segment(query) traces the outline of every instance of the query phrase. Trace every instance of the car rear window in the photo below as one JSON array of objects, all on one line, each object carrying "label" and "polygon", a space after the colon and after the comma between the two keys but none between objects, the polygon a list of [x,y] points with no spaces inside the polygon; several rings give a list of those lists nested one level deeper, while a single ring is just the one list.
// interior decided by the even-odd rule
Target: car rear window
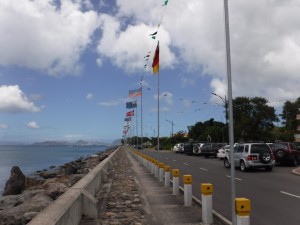
[{"label": "car rear window", "polygon": [[288,143],[276,143],[275,144],[274,143],[272,147],[274,150],[283,149],[288,149]]},{"label": "car rear window", "polygon": [[270,151],[270,149],[268,145],[254,144],[251,146],[251,153],[259,153],[263,151]]}]

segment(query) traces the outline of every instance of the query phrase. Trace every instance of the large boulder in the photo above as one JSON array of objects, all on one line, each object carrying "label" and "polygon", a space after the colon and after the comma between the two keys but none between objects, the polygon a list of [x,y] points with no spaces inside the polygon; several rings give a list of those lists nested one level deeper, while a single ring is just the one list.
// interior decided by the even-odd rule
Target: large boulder
[{"label": "large boulder", "polygon": [[8,195],[16,195],[21,193],[25,188],[25,184],[26,180],[25,176],[22,172],[20,168],[18,166],[14,166],[13,168],[12,166],[10,178],[7,180],[3,194],[2,194],[3,196]]},{"label": "large boulder", "polygon": [[0,224],[3,225],[23,225],[22,221],[26,220],[27,221],[29,220],[28,215],[29,212],[31,216],[31,217],[41,211],[46,207],[54,201],[49,197],[44,195],[42,195],[38,194],[33,197],[29,199],[21,204],[15,207],[5,209],[0,211]]}]

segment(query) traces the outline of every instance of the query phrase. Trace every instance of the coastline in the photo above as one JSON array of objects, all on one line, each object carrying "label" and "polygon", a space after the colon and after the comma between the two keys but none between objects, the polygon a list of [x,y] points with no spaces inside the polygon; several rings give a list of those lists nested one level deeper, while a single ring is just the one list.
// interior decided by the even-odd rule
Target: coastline
[{"label": "coastline", "polygon": [[87,158],[81,158],[51,169],[40,171],[35,176],[26,176],[26,180],[24,189],[20,194],[14,195],[8,195],[0,197],[0,224],[2,225],[11,224],[9,225],[18,224],[25,224],[31,220],[38,213],[61,195],[78,181],[91,170],[114,151],[116,147],[112,147],[94,154]]}]

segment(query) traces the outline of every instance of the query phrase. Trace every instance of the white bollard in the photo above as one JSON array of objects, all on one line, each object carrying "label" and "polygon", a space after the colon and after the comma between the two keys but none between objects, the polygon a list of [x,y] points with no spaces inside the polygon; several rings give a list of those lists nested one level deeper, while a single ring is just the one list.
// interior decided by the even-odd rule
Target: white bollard
[{"label": "white bollard", "polygon": [[250,225],[250,212],[251,208],[250,204],[250,200],[246,198],[237,198],[235,199],[235,203],[237,218],[237,225]]},{"label": "white bollard", "polygon": [[165,169],[164,167],[165,173],[165,187],[170,187],[170,166],[169,165],[165,165]]},{"label": "white bollard", "polygon": [[212,205],[212,201],[213,185],[208,183],[204,183],[202,184],[201,184],[202,202],[202,216],[203,224],[205,225],[209,225],[213,223],[213,218]]},{"label": "white bollard", "polygon": [[160,161],[156,160],[155,167],[155,177],[158,177],[159,167],[159,162]]},{"label": "white bollard", "polygon": [[192,175],[184,175],[183,179],[184,187],[184,206],[191,206],[192,204]]},{"label": "white bollard", "polygon": [[159,163],[159,182],[163,182],[163,181],[164,177],[163,179],[164,173],[164,163]]},{"label": "white bollard", "polygon": [[151,162],[151,174],[154,174],[155,172],[155,159],[152,159]]},{"label": "white bollard", "polygon": [[174,169],[172,170],[173,180],[173,195],[179,195],[179,169]]}]

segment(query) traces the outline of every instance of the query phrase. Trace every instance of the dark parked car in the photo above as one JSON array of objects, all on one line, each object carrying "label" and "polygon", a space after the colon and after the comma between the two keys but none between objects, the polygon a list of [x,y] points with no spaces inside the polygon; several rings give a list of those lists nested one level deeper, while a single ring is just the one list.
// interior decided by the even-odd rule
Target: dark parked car
[{"label": "dark parked car", "polygon": [[183,149],[185,150],[183,152],[189,155],[192,155],[193,153],[193,141],[188,141],[190,142],[185,142],[184,145]]},{"label": "dark parked car", "polygon": [[280,164],[285,163],[289,163],[294,166],[298,166],[297,165],[300,161],[300,149],[295,143],[291,142],[275,142],[272,147],[273,155],[274,153],[276,162]]},{"label": "dark parked car", "polygon": [[202,146],[200,155],[202,155],[206,157],[207,158],[211,156],[215,157],[216,159],[218,151],[221,148],[227,144],[225,143],[206,143]]}]

